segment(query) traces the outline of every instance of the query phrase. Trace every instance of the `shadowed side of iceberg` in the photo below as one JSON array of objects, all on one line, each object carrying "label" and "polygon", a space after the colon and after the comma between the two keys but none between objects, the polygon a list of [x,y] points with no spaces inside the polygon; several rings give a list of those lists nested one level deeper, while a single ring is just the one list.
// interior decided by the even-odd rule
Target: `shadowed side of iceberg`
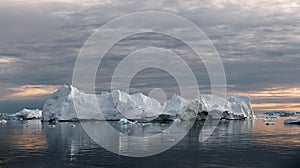
[{"label": "shadowed side of iceberg", "polygon": [[190,120],[194,118],[196,118],[199,120],[203,120],[207,118],[208,117],[211,119],[225,119],[229,120],[244,119],[248,118],[250,119],[254,118],[254,113],[252,107],[251,108],[250,98],[246,96],[235,97],[231,96],[225,99],[215,95],[204,94],[200,94],[197,98],[187,103],[186,107],[181,110],[180,118],[186,120]]}]

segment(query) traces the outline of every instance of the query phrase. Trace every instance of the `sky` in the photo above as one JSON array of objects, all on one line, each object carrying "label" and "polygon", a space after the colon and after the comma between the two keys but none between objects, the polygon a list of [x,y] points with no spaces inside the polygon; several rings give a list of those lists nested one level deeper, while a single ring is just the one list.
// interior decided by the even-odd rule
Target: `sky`
[{"label": "sky", "polygon": [[[0,108],[0,112],[12,113],[25,108],[42,108],[45,101],[57,88],[64,84],[71,84],[74,65],[78,54],[85,42],[96,29],[113,19],[133,12],[152,11],[160,11],[173,13],[188,19],[202,29],[215,46],[223,62],[227,81],[227,90],[229,95],[250,95],[255,112],[260,112],[274,110],[300,111],[300,58],[300,0],[153,0],[149,1],[135,0],[41,0],[37,1],[27,0],[0,0]],[[151,45],[177,50],[183,58],[192,53],[188,48],[174,39],[155,34],[141,34],[122,40],[108,52],[107,57],[100,66],[99,73],[96,83],[98,91],[107,90],[107,80],[105,71],[109,74],[122,55],[127,54],[135,49]],[[155,88],[159,87],[176,90],[176,82],[166,73],[153,69],[148,69],[136,75],[133,86],[136,91],[142,91],[146,88]],[[197,78],[200,82],[199,88],[206,91],[210,83],[204,66],[192,69],[199,72]],[[163,18],[157,18],[164,22]]]}]

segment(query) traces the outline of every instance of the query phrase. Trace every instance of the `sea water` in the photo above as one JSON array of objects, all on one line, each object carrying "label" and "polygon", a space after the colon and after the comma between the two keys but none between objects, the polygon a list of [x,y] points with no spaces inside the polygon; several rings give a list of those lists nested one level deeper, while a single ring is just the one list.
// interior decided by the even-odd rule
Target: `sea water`
[{"label": "sea water", "polygon": [[[144,168],[163,167],[173,168],[192,167],[273,167],[299,167],[300,163],[300,126],[296,125],[284,125],[282,121],[286,118],[281,118],[272,125],[267,125],[261,120],[244,120],[220,121],[217,127],[209,138],[203,142],[199,142],[199,134],[205,121],[196,121],[187,135],[176,145],[170,149],[160,154],[142,158],[134,158],[117,155],[106,150],[93,141],[86,133],[79,122],[72,122],[56,123],[55,126],[48,123],[43,123],[37,120],[25,121],[9,121],[5,124],[0,124],[0,167],[13,167],[17,168],[36,167],[116,167]],[[109,122],[114,128],[119,129],[125,133],[132,132],[137,135],[148,134],[155,134],[168,128],[171,122],[163,123],[137,124],[132,127],[123,128],[116,122]],[[101,121],[86,121],[91,125],[95,125],[95,127],[101,127]]]}]

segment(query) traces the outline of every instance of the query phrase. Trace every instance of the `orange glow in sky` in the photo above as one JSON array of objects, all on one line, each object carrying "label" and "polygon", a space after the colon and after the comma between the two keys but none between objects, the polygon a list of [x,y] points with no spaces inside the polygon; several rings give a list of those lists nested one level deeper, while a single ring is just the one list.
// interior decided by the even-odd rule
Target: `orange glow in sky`
[{"label": "orange glow in sky", "polygon": [[[275,87],[273,88],[267,88],[263,90],[259,91],[250,92],[242,93],[233,93],[233,95],[246,95],[250,96],[251,100],[260,103],[252,103],[254,110],[259,111],[276,111],[280,110],[287,111],[300,111],[300,87],[292,87],[288,88],[280,87]],[[268,101],[268,103],[262,102],[265,100],[271,100],[273,99],[277,99],[278,101],[276,102]],[[279,102],[282,100],[282,103]],[[288,99],[293,99],[291,100]]]},{"label": "orange glow in sky", "polygon": [[24,85],[22,86],[8,89],[14,93],[8,95],[3,99],[10,100],[16,100],[29,99],[33,99],[38,96],[48,95],[51,94],[56,91],[59,87],[60,86],[54,85]]}]

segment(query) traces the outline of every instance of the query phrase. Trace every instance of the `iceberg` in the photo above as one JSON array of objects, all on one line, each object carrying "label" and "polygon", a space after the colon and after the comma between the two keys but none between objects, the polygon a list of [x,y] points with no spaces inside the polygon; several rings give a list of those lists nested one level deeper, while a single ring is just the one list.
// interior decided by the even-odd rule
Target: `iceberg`
[{"label": "iceberg", "polygon": [[[162,110],[162,107],[158,101],[154,99],[139,93],[132,95],[126,93],[118,90],[110,92],[112,93],[104,92],[98,95],[89,94],[81,92],[76,88],[72,86],[64,85],[47,100],[44,105],[43,110],[42,121],[51,121],[55,120],[60,121],[92,120],[119,120],[125,118],[132,120],[146,120],[150,121],[157,117]],[[77,109],[74,109],[76,105]],[[101,112],[98,112],[100,108]]]},{"label": "iceberg", "polygon": [[[68,86],[64,85],[57,91],[53,94],[51,96],[45,103],[43,107],[42,120],[43,121],[72,121],[80,119],[79,118],[76,113],[75,110],[74,104],[76,103],[81,105],[82,109],[78,109],[84,111],[85,111],[86,116],[81,116],[81,119],[93,119],[96,113],[95,109],[96,111],[95,105],[91,104],[90,101],[92,99],[92,95],[86,94],[78,91],[78,89],[73,87],[74,86]],[[103,95],[105,96],[105,92]]]},{"label": "iceberg", "polygon": [[225,116],[226,119],[243,119],[247,118],[254,119],[255,117],[254,112],[251,106],[251,104],[250,97],[246,96],[239,96],[237,97],[231,96],[226,99],[228,101],[227,105],[228,111],[227,110],[228,116]]},{"label": "iceberg", "polygon": [[128,119],[122,118],[123,119],[119,119],[121,120],[117,122],[122,125],[128,125],[135,124],[138,122],[134,121],[136,122],[130,121]]},{"label": "iceberg", "polygon": [[157,121],[162,121],[175,120],[181,118],[179,117],[183,117],[183,111],[188,108],[189,102],[185,99],[177,95],[173,95],[171,99],[166,101],[163,106],[163,111],[159,116],[154,119]]},{"label": "iceberg", "polygon": [[300,124],[300,118],[293,119],[292,118],[284,120],[284,124]]},{"label": "iceberg", "polygon": [[214,119],[239,119],[254,118],[254,114],[250,102],[250,98],[245,96],[239,97],[230,96],[225,99],[215,95],[201,94],[193,100],[187,100],[178,95],[174,95],[173,97],[162,104],[155,99],[139,93],[131,95],[125,92],[118,90],[113,90],[111,93],[105,92],[95,95],[82,92],[73,86],[64,85],[54,93],[44,104],[42,116],[42,121],[66,121],[89,120],[113,120],[118,121],[124,118],[134,121],[140,121],[167,120],[183,120],[204,119],[207,117]]},{"label": "iceberg", "polygon": [[8,115],[7,113],[0,113],[0,119],[6,119]]},{"label": "iceberg", "polygon": [[7,122],[7,120],[3,119],[1,119],[0,122],[0,124],[6,124]]},{"label": "iceberg", "polygon": [[281,111],[275,111],[271,112],[268,112],[262,113],[269,116],[274,116],[287,117],[300,115],[300,112],[295,112]]},{"label": "iceberg", "polygon": [[9,115],[8,118],[8,119],[23,120],[41,119],[42,117],[42,111],[38,109],[24,109],[14,114]]},{"label": "iceberg", "polygon": [[225,119],[230,120],[241,119],[245,119],[247,118],[252,119],[255,117],[254,114],[252,107],[251,108],[250,98],[246,96],[233,97],[233,96],[228,97],[225,99],[215,95],[204,94],[200,94],[196,99],[188,103],[186,107],[182,109],[181,108],[182,113],[180,117],[180,118],[184,120],[188,120],[192,119],[196,117],[199,120],[203,120],[207,118],[205,117],[209,117],[212,119]]},{"label": "iceberg", "polygon": [[153,98],[146,96],[141,93],[134,94],[132,95],[128,95],[127,93],[117,90],[113,90],[115,91],[112,91],[111,95],[113,99],[113,103],[116,107],[116,110],[123,113],[122,114],[127,118],[132,119],[151,119],[149,120],[156,118],[162,111],[163,110],[161,105],[158,101]]}]

